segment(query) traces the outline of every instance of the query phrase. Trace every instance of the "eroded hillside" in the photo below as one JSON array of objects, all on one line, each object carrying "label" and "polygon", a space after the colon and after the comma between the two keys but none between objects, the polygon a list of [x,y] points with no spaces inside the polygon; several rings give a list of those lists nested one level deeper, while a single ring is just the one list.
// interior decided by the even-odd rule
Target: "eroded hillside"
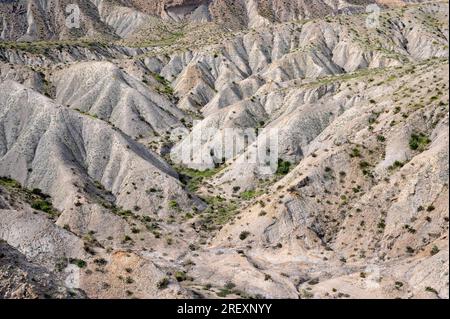
[{"label": "eroded hillside", "polygon": [[[205,298],[448,298],[448,2],[411,4],[406,1],[377,1],[384,5],[376,28],[367,24],[366,6],[374,1],[272,1],[176,1],[91,1],[79,1],[84,18],[81,30],[66,29],[64,22],[64,1],[40,1],[33,6],[33,23],[22,20],[28,6],[2,5],[3,30],[0,45],[0,240],[1,297],[14,298]],[[262,174],[257,163],[244,161],[276,131],[278,141],[277,170],[272,175]],[[223,135],[229,130],[259,129],[257,135],[235,136],[243,147],[234,154],[222,154]],[[56,16],[46,20],[50,6],[63,9],[51,11]],[[194,162],[183,161],[186,150]],[[29,282],[29,276],[38,277],[38,282]]]}]

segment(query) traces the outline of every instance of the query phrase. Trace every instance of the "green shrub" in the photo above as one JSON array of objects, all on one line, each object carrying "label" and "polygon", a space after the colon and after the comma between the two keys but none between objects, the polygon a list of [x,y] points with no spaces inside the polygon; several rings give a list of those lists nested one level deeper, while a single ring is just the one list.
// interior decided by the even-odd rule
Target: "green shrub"
[{"label": "green shrub", "polygon": [[112,206],[112,212],[117,215],[121,217],[126,219],[128,217],[132,217],[134,215],[131,210],[124,210],[120,208],[118,208],[114,206],[113,208]]},{"label": "green shrub", "polygon": [[369,163],[366,161],[361,161],[359,165],[361,169],[365,169],[369,167],[370,167],[370,163]]},{"label": "green shrub", "polygon": [[430,253],[432,256],[435,255],[440,252],[440,250],[435,244],[432,248],[431,253]]},{"label": "green shrub", "polygon": [[352,151],[350,155],[352,158],[356,157],[360,157],[361,155],[360,150],[358,148],[354,148],[353,150],[352,148]]},{"label": "green shrub", "polygon": [[84,260],[78,259],[70,259],[69,261],[70,263],[75,265],[79,267],[80,268],[84,268],[88,265],[87,264]]},{"label": "green shrub", "polygon": [[234,289],[236,286],[233,282],[228,281],[225,285],[224,288],[230,290]]},{"label": "green shrub", "polygon": [[51,213],[53,210],[52,204],[49,202],[45,200],[41,199],[37,199],[33,201],[31,207],[34,209],[42,211],[47,213]]},{"label": "green shrub", "polygon": [[211,197],[207,197],[201,198],[208,204],[208,208],[202,212],[201,217],[200,223],[202,228],[206,230],[213,230],[229,222],[236,215],[238,207],[237,203],[234,200],[228,201],[223,198],[219,196],[213,196]]},{"label": "green shrub", "polygon": [[426,287],[425,290],[425,291],[430,292],[431,292],[437,295],[438,293],[434,288],[430,287]]},{"label": "green shrub", "polygon": [[185,281],[187,278],[187,276],[185,272],[183,271],[177,271],[174,276],[175,276],[175,279],[179,282]]},{"label": "green shrub", "polygon": [[131,237],[127,235],[125,235],[123,241],[123,243],[130,242],[132,242],[133,241]]},{"label": "green shrub", "polygon": [[192,192],[196,192],[205,180],[211,178],[223,169],[220,167],[213,169],[202,171],[186,168],[179,167],[177,170],[179,172],[181,181],[187,186],[188,190]]},{"label": "green shrub", "polygon": [[425,150],[426,147],[431,141],[427,136],[421,133],[417,133],[419,134],[412,134],[409,143],[409,147],[410,145],[411,150],[416,150],[421,151]]},{"label": "green shrub", "polygon": [[402,282],[398,281],[396,281],[395,284],[396,289],[401,289],[399,288],[403,287],[404,284]]},{"label": "green shrub", "polygon": [[401,168],[406,164],[400,161],[396,160],[392,165],[388,167],[388,170],[392,170],[391,171],[395,170],[399,168]]},{"label": "green shrub", "polygon": [[229,281],[224,285],[224,288],[220,289],[220,290],[217,294],[218,297],[224,298],[231,294],[235,293],[236,294],[240,292],[234,290],[234,289],[236,286],[235,284]]},{"label": "green shrub", "polygon": [[292,165],[289,161],[285,161],[281,159],[278,160],[278,165],[276,173],[278,175],[287,175],[289,172],[291,168],[291,164]]},{"label": "green shrub", "polygon": [[35,188],[31,190],[31,193],[38,196],[42,197],[44,198],[49,196],[44,194],[43,194],[42,190],[38,188]]},{"label": "green shrub", "polygon": [[173,209],[177,209],[179,208],[179,204],[176,202],[178,201],[172,200],[169,202],[169,207]]},{"label": "green shrub", "polygon": [[241,232],[239,236],[240,240],[245,240],[250,234],[250,232],[246,231],[242,231],[244,232]]},{"label": "green shrub", "polygon": [[98,258],[100,259],[96,259],[95,258],[94,263],[99,266],[104,266],[108,263],[107,260],[106,260],[103,258]]},{"label": "green shrub", "polygon": [[21,184],[18,182],[8,177],[0,177],[0,185],[7,187],[18,188],[20,189],[21,188]]},{"label": "green shrub", "polygon": [[163,278],[157,282],[157,288],[161,290],[167,288],[169,284],[170,283],[169,278],[165,277]]},{"label": "green shrub", "polygon": [[217,296],[223,298],[227,297],[231,292],[227,291],[229,290],[221,289],[218,293],[217,291]]}]

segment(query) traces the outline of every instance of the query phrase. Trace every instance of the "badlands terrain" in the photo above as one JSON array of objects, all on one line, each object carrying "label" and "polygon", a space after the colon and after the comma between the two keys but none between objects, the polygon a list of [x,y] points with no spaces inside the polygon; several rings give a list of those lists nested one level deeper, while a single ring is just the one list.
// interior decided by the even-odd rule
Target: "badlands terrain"
[{"label": "badlands terrain", "polygon": [[[337,298],[449,298],[449,174],[449,128],[448,1],[284,0],[20,0],[0,2],[0,298]],[[271,175],[259,163],[246,160],[276,134],[278,150]],[[224,133],[241,132],[234,137],[239,146],[233,154],[222,152]],[[242,134],[250,129],[256,134]]]}]

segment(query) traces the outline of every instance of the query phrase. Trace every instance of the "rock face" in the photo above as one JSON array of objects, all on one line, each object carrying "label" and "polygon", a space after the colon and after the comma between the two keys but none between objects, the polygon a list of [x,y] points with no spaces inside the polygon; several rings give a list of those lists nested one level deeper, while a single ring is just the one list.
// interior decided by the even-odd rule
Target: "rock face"
[{"label": "rock face", "polygon": [[365,7],[375,1],[283,1],[173,0],[161,1],[115,0],[72,1],[80,6],[82,21],[80,29],[66,28],[66,0],[10,2],[1,6],[0,43],[0,280],[0,297],[9,298],[257,298],[448,298],[448,100],[448,4],[442,2],[376,1],[382,8],[375,27],[369,23]]},{"label": "rock face", "polygon": [[156,1],[126,0],[107,1],[103,0],[76,1],[62,0],[22,0],[11,2],[5,2],[0,8],[0,39],[25,41],[65,39],[82,37],[89,38],[104,38],[109,39],[117,37],[126,38],[137,32],[148,23],[155,22],[154,18],[176,22],[206,23],[214,22],[230,28],[237,29],[248,27],[255,28],[269,25],[274,22],[283,22],[294,20],[314,18],[343,13],[348,14],[364,12],[367,5],[378,3],[384,6],[399,6],[409,1],[377,1],[373,0],[351,1],[334,0],[330,1],[321,0],[312,2],[303,0],[288,1],[282,0],[252,0],[248,1],[240,0],[235,1],[225,0],[160,0]]},{"label": "rock face", "polygon": [[151,2],[138,0],[130,0],[131,4],[135,7],[151,15],[158,15],[165,19],[169,19],[177,21],[184,19],[195,22],[204,21],[215,21],[225,24],[230,27],[259,27],[275,22],[280,22],[321,17],[332,14],[353,13],[365,11],[365,6],[372,4],[378,4],[388,6],[396,6],[403,5],[406,1],[377,1],[373,0],[351,1],[325,1],[321,0],[312,2],[303,0],[288,1],[282,0],[253,0],[247,1],[239,0],[235,1],[223,0],[164,0]]},{"label": "rock face", "polygon": [[[177,173],[157,155],[112,126],[100,120],[57,104],[45,97],[12,81],[6,81],[1,84],[2,92],[11,92],[1,96],[2,116],[0,125],[3,131],[1,148],[2,160],[0,175],[16,179],[24,186],[37,187],[53,197],[56,208],[67,211],[82,211],[89,214],[85,218],[89,219],[90,214],[99,214],[105,201],[127,210],[134,209],[141,214],[166,214],[171,200],[176,199],[180,209],[187,209],[191,207],[191,196],[186,193],[177,178]],[[71,220],[70,216],[63,214],[61,218]],[[149,189],[159,189],[159,192],[150,192]]]},{"label": "rock face", "polygon": [[[59,103],[95,116],[115,126],[128,135],[134,137],[155,134],[164,135],[167,130],[171,130],[184,125],[179,121],[184,117],[184,113],[174,106],[167,97],[148,87],[138,79],[131,77],[113,64],[108,62],[97,62],[93,63],[80,63],[55,74],[53,81],[56,89],[56,99]],[[78,83],[85,83],[80,87]]]},{"label": "rock face", "polygon": [[[1,34],[1,40],[8,40],[30,41],[42,39],[58,39],[83,36],[113,35],[112,30],[105,24],[101,20],[97,9],[91,1],[48,0],[41,1],[35,0],[25,0],[23,1],[12,1],[2,5],[0,9],[2,23]],[[71,15],[76,13],[77,17]],[[76,29],[71,27],[77,25]]]},{"label": "rock face", "polygon": [[[114,245],[114,236],[119,236],[120,230],[114,228],[111,237],[106,242],[102,235],[108,226],[115,227],[122,221],[113,219],[105,213],[100,220],[103,229],[98,232],[92,230],[83,237],[78,237],[71,228],[73,224],[66,224],[62,227],[58,226],[59,220],[55,223],[49,219],[49,209],[36,209],[36,204],[42,202],[41,196],[49,203],[49,195],[42,195],[41,191],[30,191],[23,188],[16,182],[2,178],[0,186],[0,236],[10,245],[0,242],[0,269],[2,276],[0,289],[3,298],[83,298],[87,296],[97,298],[169,298],[192,297],[190,293],[178,286],[175,282],[171,282],[161,268],[153,263],[151,258],[115,247],[113,253],[105,245]],[[19,247],[20,253],[11,247]],[[131,236],[127,241],[132,242]],[[95,215],[89,218],[95,219]]]},{"label": "rock face", "polygon": [[4,242],[0,242],[0,272],[1,276],[0,285],[0,294],[3,298],[14,299],[58,298],[74,298],[72,297],[82,298],[83,295],[75,291],[70,291],[65,287],[63,283],[54,279],[54,274],[49,273],[44,267],[31,263],[18,251]]},{"label": "rock face", "polygon": [[[236,225],[228,225],[218,234],[215,245],[233,247],[240,244],[239,234],[247,231],[250,235],[243,243],[250,243],[252,249],[248,250],[248,258],[255,258],[264,266],[264,253],[273,258],[275,248],[279,263],[293,263],[291,277],[306,276],[316,276],[313,270],[317,264],[304,271],[296,271],[298,263],[290,261],[290,254],[301,256],[323,250],[328,251],[323,266],[332,264],[331,260],[335,257],[342,270],[348,267],[376,268],[383,280],[371,294],[361,296],[353,285],[359,286],[356,282],[340,291],[353,296],[366,297],[383,296],[379,289],[390,289],[386,285],[393,285],[384,277],[398,276],[396,266],[404,270],[409,259],[420,264],[429,262],[429,258],[439,258],[430,252],[435,247],[447,247],[448,224],[441,224],[447,219],[448,179],[448,116],[444,113],[445,108],[436,108],[439,104],[428,103],[422,108],[405,110],[409,117],[401,121],[388,117],[393,111],[389,91],[408,90],[436,75],[444,81],[436,84],[428,99],[447,85],[446,71],[448,64],[432,64],[419,66],[412,75],[398,69],[396,74],[401,76],[389,84],[390,90],[384,84],[372,86],[360,85],[366,95],[383,100],[378,111],[362,98],[347,109],[322,132],[308,147],[303,159],[297,167],[249,208]],[[434,127],[430,133],[429,148],[423,152],[411,151],[408,142],[412,133],[425,130],[427,126]],[[417,287],[410,283],[411,277],[396,278],[408,285],[410,291],[403,290],[397,296],[426,296],[423,286]],[[447,299],[448,291],[445,280],[429,279],[424,286],[435,286],[438,295]],[[337,280],[326,277],[319,279],[328,289],[313,287],[312,292],[323,298]],[[219,180],[239,180],[243,174],[232,166]],[[347,88],[360,83],[369,83],[362,78],[342,82],[344,91],[333,96],[346,95]],[[372,112],[380,114],[371,130],[369,125]],[[439,265],[438,276],[444,276],[447,260]],[[405,102],[405,108],[412,107],[412,102]],[[432,178],[433,182],[425,182],[425,176]],[[351,128],[344,123],[353,122]],[[371,260],[371,267],[366,264],[367,260]],[[431,122],[422,122],[425,117]],[[385,265],[397,264],[393,268]],[[392,120],[398,122],[392,127]],[[325,189],[326,193],[318,191]]]}]

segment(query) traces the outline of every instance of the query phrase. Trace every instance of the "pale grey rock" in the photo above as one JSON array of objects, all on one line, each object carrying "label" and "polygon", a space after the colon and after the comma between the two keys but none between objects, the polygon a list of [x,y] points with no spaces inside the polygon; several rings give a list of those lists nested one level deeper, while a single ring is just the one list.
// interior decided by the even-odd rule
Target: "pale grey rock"
[{"label": "pale grey rock", "polygon": [[80,291],[70,290],[66,288],[60,278],[40,265],[32,263],[22,254],[5,242],[0,242],[0,279],[0,298],[5,299],[38,299],[53,298],[57,299],[68,298],[83,298],[84,294]]},{"label": "pale grey rock", "polygon": [[[98,206],[101,198],[92,198],[91,194],[100,194],[93,182],[97,182],[111,192],[113,203],[131,210],[134,206],[142,208],[140,214],[167,214],[169,201],[176,198],[181,209],[187,207],[191,201],[177,178],[177,173],[159,157],[122,133],[100,120],[94,119],[65,107],[55,104],[49,99],[14,82],[6,81],[1,84],[2,91],[10,94],[2,94],[0,101],[2,134],[0,175],[12,177],[29,188],[38,187],[53,197],[57,208],[61,210],[83,206],[76,203]],[[161,199],[158,194],[148,192],[150,188],[165,189]],[[83,200],[76,199],[78,191],[83,193],[88,197]]]},{"label": "pale grey rock", "polygon": [[110,2],[102,0],[90,0],[97,7],[100,18],[104,23],[113,28],[115,34],[116,34],[122,38],[126,38],[136,32],[151,19],[151,17],[137,10],[128,7],[117,5],[111,4]]},{"label": "pale grey rock", "polygon": [[110,62],[89,62],[87,63],[80,63],[56,73],[53,80],[56,90],[56,100],[62,104],[97,117],[112,124],[128,135],[134,137],[144,137],[167,134],[166,132],[178,127],[184,127],[180,121],[184,116],[183,112],[176,108],[166,96],[145,85],[139,80],[129,75]]}]

